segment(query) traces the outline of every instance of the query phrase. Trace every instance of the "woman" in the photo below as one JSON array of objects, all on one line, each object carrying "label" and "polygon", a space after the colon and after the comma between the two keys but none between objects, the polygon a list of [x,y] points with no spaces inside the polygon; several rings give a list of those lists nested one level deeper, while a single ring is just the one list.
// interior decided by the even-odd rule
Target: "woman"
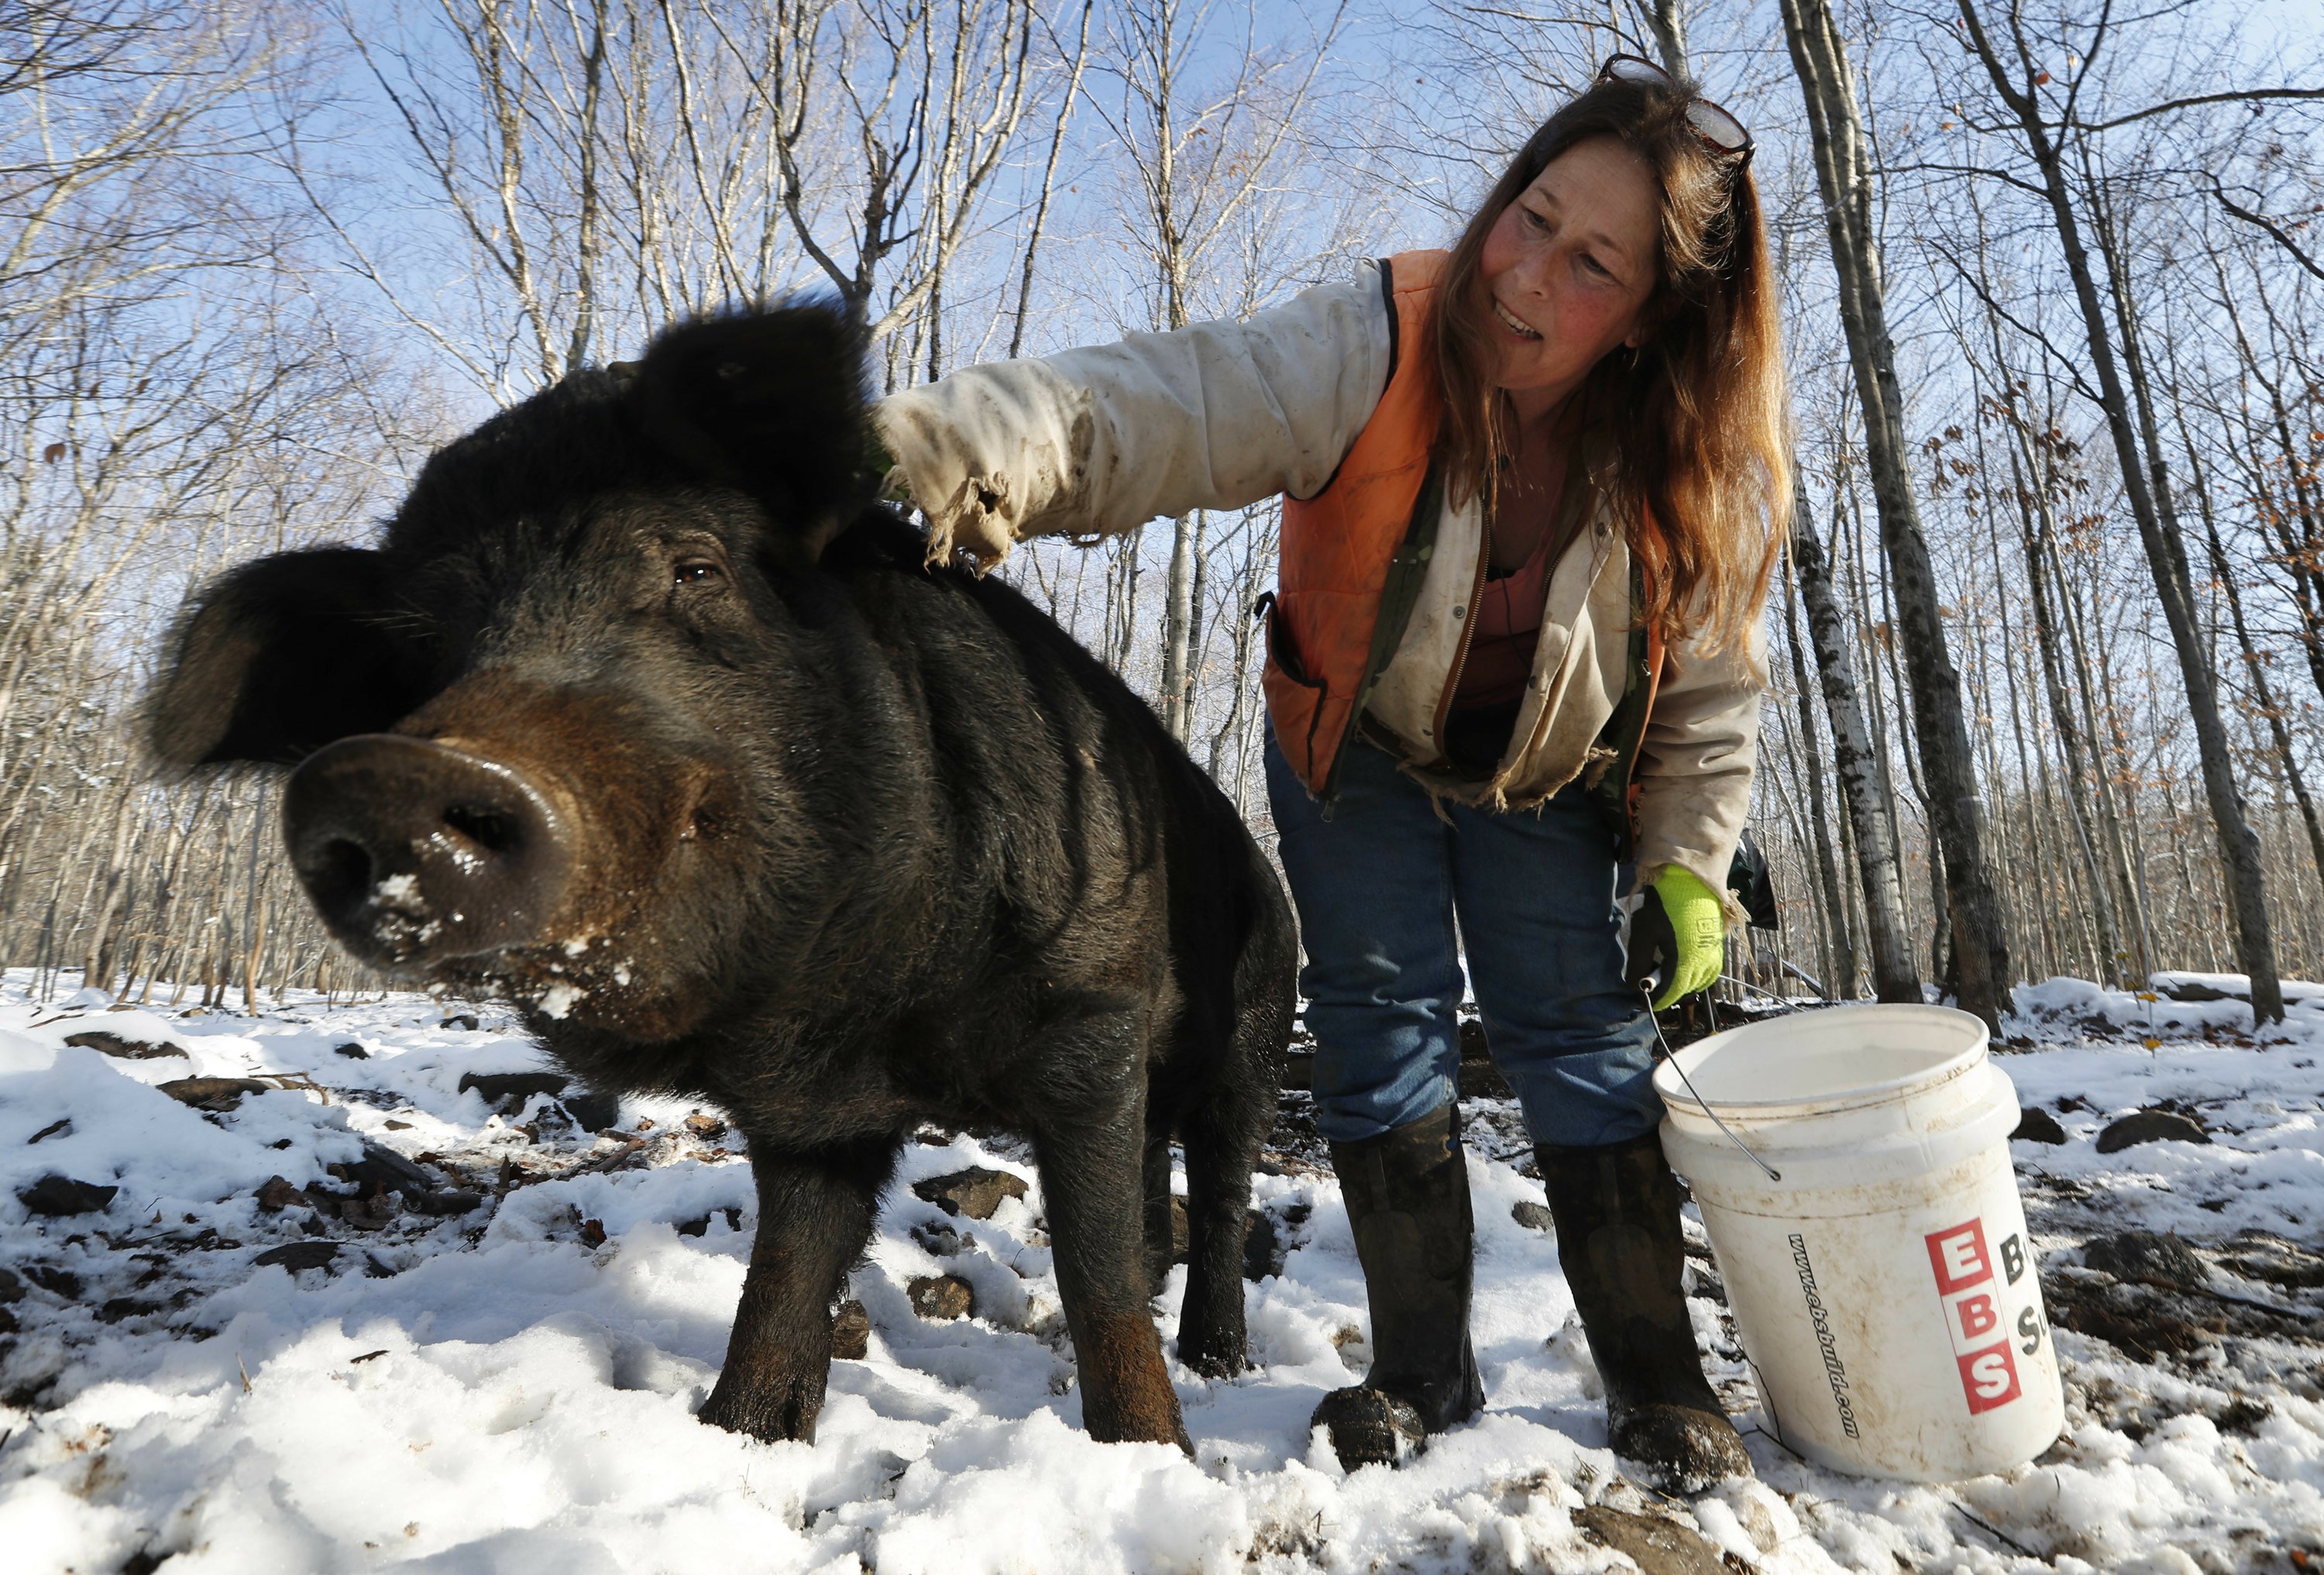
[{"label": "woman", "polygon": [[1746,811],[1765,674],[1757,631],[1788,491],[1775,296],[1743,127],[1646,60],[1620,57],[1529,140],[1449,252],[1407,253],[1251,318],[963,372],[881,404],[880,435],[932,526],[932,552],[996,560],[1026,534],[1114,532],[1194,508],[1232,509],[1285,493],[1280,584],[1269,613],[1268,774],[1282,860],[1301,919],[1318,1120],[1342,1184],[1370,1300],[1372,1367],[1364,1385],[1329,1395],[1315,1415],[1350,1466],[1391,1459],[1480,1410],[1484,1395],[1468,1337],[1472,1219],[1454,1101],[1463,953],[1493,1055],[1522,1100],[1574,1297],[1607,1392],[1611,1446],[1667,1488],[1696,1491],[1751,1464],[1702,1370],[1683,1297],[1678,1191],[1658,1145],[1642,926],[1627,958],[1615,900],[1618,859],[1634,859],[1664,917],[1665,1003],[1711,981],[1723,957],[1720,884]]}]

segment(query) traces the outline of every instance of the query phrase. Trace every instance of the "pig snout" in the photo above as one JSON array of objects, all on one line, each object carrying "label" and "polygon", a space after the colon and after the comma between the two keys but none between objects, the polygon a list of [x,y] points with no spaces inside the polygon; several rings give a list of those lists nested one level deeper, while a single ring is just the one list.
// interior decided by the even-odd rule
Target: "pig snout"
[{"label": "pig snout", "polygon": [[332,932],[353,953],[374,966],[408,970],[536,943],[559,906],[573,875],[572,837],[566,819],[541,785],[515,768],[426,740],[384,734],[346,738],[313,754],[290,777],[282,806],[287,840],[298,877]]}]

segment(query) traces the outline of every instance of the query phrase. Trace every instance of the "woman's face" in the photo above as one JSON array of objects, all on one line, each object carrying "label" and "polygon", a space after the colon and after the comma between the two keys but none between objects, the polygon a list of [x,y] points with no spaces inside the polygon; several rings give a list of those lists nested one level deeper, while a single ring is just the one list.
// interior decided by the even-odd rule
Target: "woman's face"
[{"label": "woman's face", "polygon": [[1494,382],[1513,395],[1562,400],[1604,355],[1620,345],[1635,346],[1642,341],[1641,310],[1653,292],[1659,264],[1659,191],[1646,162],[1616,139],[1597,137],[1577,143],[1552,161],[1494,223],[1481,251],[1480,274],[1488,296],[1489,327],[1499,354]]}]

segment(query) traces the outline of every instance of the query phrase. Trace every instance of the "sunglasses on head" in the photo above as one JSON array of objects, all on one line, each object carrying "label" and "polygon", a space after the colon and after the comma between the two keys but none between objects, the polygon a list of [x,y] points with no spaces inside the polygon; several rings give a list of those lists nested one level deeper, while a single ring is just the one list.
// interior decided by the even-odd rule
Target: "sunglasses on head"
[{"label": "sunglasses on head", "polygon": [[[1731,113],[1699,96],[1690,96],[1684,111],[1692,127],[1715,152],[1748,161],[1755,146],[1751,134]],[[1599,81],[1620,81],[1676,90],[1678,81],[1662,66],[1638,56],[1619,52],[1607,60],[1599,75]]]}]

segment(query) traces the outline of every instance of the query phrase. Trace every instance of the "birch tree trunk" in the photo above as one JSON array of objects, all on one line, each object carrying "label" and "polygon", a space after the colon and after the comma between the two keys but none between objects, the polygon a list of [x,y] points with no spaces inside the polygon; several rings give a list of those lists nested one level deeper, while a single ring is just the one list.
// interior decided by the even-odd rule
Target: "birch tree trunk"
[{"label": "birch tree trunk", "polygon": [[1995,1027],[2009,1002],[2010,966],[1999,904],[1984,852],[1980,807],[1959,678],[1949,654],[1931,559],[1907,472],[1902,408],[1870,211],[1862,131],[1845,52],[1827,0],[1781,0],[1785,33],[1808,110],[1818,180],[1840,290],[1841,316],[1865,420],[1868,456],[1912,692],[1914,718],[1935,843],[1942,858],[1960,1003]]},{"label": "birch tree trunk", "polygon": [[[1829,914],[1826,995],[1831,999],[1853,999],[1858,965],[1829,824],[1821,809],[1828,801],[1810,691],[1811,687],[1797,613],[1798,593],[1794,576],[1785,585],[1785,623],[1793,667],[1800,728],[1801,753],[1804,756],[1810,821],[1822,901],[1818,911]],[[1805,525],[1806,506],[1802,493],[1799,505],[1800,528]]]},{"label": "birch tree trunk", "polygon": [[2107,953],[2107,965],[2119,975],[2129,958],[2116,925],[2109,892],[2110,870],[2104,866],[2081,796],[2086,782],[2098,790],[2101,805],[2105,802],[2101,764],[2088,758],[2064,681],[2062,658],[2057,647],[2055,617],[2048,595],[2049,572],[2043,561],[2048,533],[2047,496],[2035,496],[2020,474],[2020,456],[2013,450],[2011,461],[2020,513],[2022,548],[2033,603],[2035,642],[2043,674],[2044,694],[2065,760],[2070,786],[2065,797],[2090,885],[2100,949]]},{"label": "birch tree trunk", "polygon": [[1683,78],[1691,74],[1688,51],[1685,6],[1682,0],[1649,0],[1645,19],[1655,38],[1665,69]]},{"label": "birch tree trunk", "polygon": [[1845,640],[1845,629],[1822,550],[1803,495],[1795,509],[1791,547],[1802,601],[1805,605],[1833,740],[1835,768],[1854,841],[1876,999],[1885,1002],[1919,1003],[1923,998],[1905,925],[1903,893],[1895,844],[1883,810],[1876,759]]},{"label": "birch tree trunk", "polygon": [[[1159,294],[1157,327],[1173,331],[1193,321],[1192,294],[1213,246],[1248,205],[1259,198],[1338,34],[1346,7],[1342,0],[1320,30],[1302,78],[1273,103],[1272,79],[1281,69],[1248,33],[1235,44],[1234,69],[1223,93],[1197,103],[1185,98],[1188,77],[1200,63],[1210,12],[1180,0],[1141,0],[1120,10],[1124,36],[1114,68],[1124,88],[1124,109],[1119,120],[1151,235],[1142,238],[1155,268]],[[1175,520],[1164,600],[1157,711],[1167,731],[1184,743],[1193,731],[1204,540],[1204,516],[1194,511]]]}]

